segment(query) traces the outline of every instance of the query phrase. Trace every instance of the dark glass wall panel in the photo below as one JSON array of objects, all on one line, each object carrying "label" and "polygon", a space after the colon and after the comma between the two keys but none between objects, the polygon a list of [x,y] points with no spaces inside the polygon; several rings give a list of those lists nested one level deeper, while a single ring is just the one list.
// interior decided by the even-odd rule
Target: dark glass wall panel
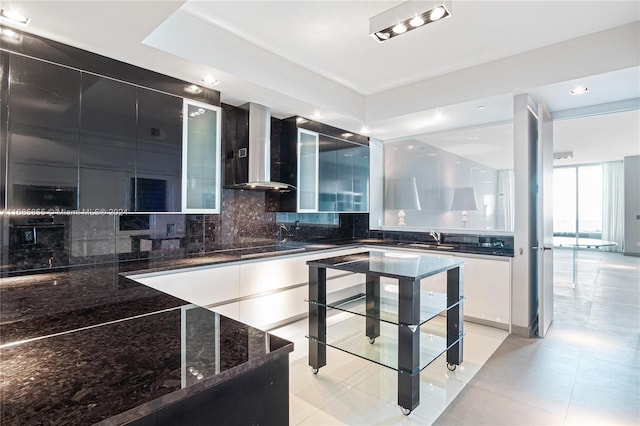
[{"label": "dark glass wall panel", "polygon": [[[8,208],[25,208],[29,207],[75,209],[77,205],[75,201],[71,204],[59,205],[61,199],[74,201],[77,192],[78,170],[78,134],[79,124],[80,72],[24,57],[11,54],[9,66],[8,117]],[[57,198],[55,192],[65,192],[67,196]],[[31,197],[40,197],[33,201]]]},{"label": "dark glass wall panel", "polygon": [[133,195],[130,190],[130,179],[135,176],[137,107],[136,102],[136,87],[106,78],[82,73],[82,95],[80,141],[80,209],[129,209]]},{"label": "dark glass wall panel", "polygon": [[[156,208],[152,211],[180,211],[182,157],[182,99],[150,90],[138,88],[138,111],[136,173],[138,181],[137,202],[136,211],[146,211],[150,208]],[[164,194],[161,200],[151,200],[146,196],[151,193],[141,191],[143,181],[147,183],[152,180],[158,182],[157,187],[164,187]]]}]

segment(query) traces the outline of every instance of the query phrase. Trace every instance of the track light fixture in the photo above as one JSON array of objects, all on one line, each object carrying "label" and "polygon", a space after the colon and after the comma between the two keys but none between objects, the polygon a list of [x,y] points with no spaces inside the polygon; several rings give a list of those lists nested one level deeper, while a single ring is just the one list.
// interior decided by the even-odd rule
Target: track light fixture
[{"label": "track light fixture", "polygon": [[371,36],[376,40],[381,43],[399,35],[420,27],[426,24],[434,22],[450,16],[452,8],[451,4],[452,0],[440,0],[418,1],[410,0],[377,15],[369,18],[369,31]]}]

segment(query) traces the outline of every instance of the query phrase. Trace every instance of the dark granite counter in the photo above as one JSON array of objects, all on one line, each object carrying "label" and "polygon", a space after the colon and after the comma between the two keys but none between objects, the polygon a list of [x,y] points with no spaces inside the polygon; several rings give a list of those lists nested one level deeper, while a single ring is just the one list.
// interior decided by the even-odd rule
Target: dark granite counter
[{"label": "dark granite counter", "polygon": [[0,357],[2,361],[2,425],[48,424],[91,424],[119,415],[114,424],[133,420],[169,404],[174,403],[274,358],[285,355],[293,349],[291,343],[202,308],[187,305],[180,307],[17,344],[0,347]]},{"label": "dark granite counter", "polygon": [[[165,268],[193,265],[193,259],[175,259],[151,264],[147,261],[125,262],[55,270],[48,273],[0,278],[0,379],[2,383],[0,421],[1,425],[50,424],[90,424],[107,419],[114,424],[132,420],[211,388],[292,351],[293,345],[289,342],[130,280],[124,274],[157,266]],[[227,261],[235,257],[213,254],[197,263]],[[187,366],[182,368],[182,357],[187,360]]]}]

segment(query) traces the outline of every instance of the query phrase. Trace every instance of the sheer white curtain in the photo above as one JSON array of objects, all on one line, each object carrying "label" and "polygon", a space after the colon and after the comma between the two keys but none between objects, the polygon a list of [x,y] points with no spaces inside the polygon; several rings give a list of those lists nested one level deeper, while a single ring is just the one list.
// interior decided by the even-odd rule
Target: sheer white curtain
[{"label": "sheer white curtain", "polygon": [[623,229],[624,220],[624,174],[622,161],[603,163],[603,184],[602,239],[615,242],[617,246],[608,249],[611,251],[623,252],[624,228]]},{"label": "sheer white curtain", "polygon": [[514,192],[514,170],[498,170],[497,187],[497,191],[498,195],[496,215],[496,229],[510,231],[514,230],[513,224],[514,218],[513,196]]}]

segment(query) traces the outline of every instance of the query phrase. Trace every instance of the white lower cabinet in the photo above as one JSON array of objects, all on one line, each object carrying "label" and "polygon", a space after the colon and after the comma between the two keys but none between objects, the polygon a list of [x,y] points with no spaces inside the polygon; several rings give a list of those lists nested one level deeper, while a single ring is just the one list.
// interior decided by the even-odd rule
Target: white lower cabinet
[{"label": "white lower cabinet", "polygon": [[[308,269],[306,262],[313,259],[350,254],[364,251],[363,247],[342,250],[320,251],[305,255],[296,255],[246,262],[241,261],[227,265],[187,268],[167,272],[131,275],[129,278],[168,294],[259,328],[267,328],[307,313],[308,305],[305,301],[308,296]],[[330,275],[327,283],[328,297],[338,300],[363,292],[364,276],[356,274],[348,274],[337,272]]]},{"label": "white lower cabinet", "polygon": [[[509,330],[510,321],[511,258],[498,258],[492,259],[485,256],[481,257],[456,253],[452,254],[430,252],[430,254],[442,257],[456,257],[464,260],[464,288],[463,293],[465,297],[464,308],[465,320],[498,327]],[[421,280],[421,289],[442,293],[446,293],[446,274],[439,274]],[[389,278],[383,278],[383,284],[392,283],[397,281]]]},{"label": "white lower cabinet", "polygon": [[240,265],[232,264],[233,265],[190,268],[167,272],[133,275],[129,276],[129,278],[163,292],[200,306],[207,306],[239,298],[239,287]]},{"label": "white lower cabinet", "polygon": [[[374,248],[358,247],[344,250],[331,250],[302,254],[216,266],[190,268],[167,272],[135,275],[128,277],[144,284],[174,296],[259,328],[268,328],[306,314],[309,307],[305,300],[308,296],[308,260],[337,256],[361,252]],[[511,258],[491,258],[460,254],[431,253],[443,257],[457,257],[465,260],[464,271],[465,319],[508,329],[510,322]],[[327,299],[332,302],[364,293],[365,276],[336,270],[327,270]],[[446,273],[422,279],[421,286],[424,290],[446,293]],[[388,278],[382,278],[381,283],[388,284],[396,281]]]},{"label": "white lower cabinet", "polygon": [[463,258],[466,262],[464,266],[464,294],[466,298],[464,308],[465,317],[470,317],[485,321],[489,324],[499,324],[508,329],[510,322],[510,297],[511,275],[511,263],[509,259],[499,260],[466,257],[456,255],[455,257]]}]

